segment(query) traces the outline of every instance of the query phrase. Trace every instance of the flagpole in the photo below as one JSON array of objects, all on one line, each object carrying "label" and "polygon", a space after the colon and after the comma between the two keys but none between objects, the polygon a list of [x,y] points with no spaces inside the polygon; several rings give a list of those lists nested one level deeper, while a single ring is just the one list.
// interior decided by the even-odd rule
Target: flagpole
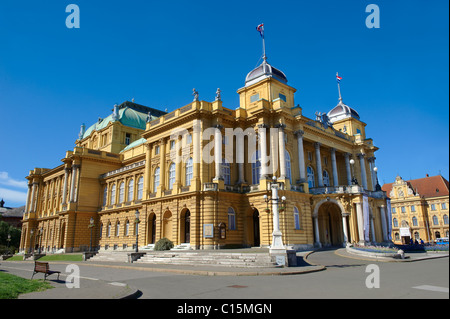
[{"label": "flagpole", "polygon": [[266,54],[265,45],[265,41],[264,28],[263,30],[262,36],[263,42],[263,59],[265,62],[266,58]]},{"label": "flagpole", "polygon": [[[339,96],[339,100],[342,101],[341,92],[340,87],[340,83],[341,82],[337,81]],[[336,74],[336,77],[338,77],[338,71]]]}]

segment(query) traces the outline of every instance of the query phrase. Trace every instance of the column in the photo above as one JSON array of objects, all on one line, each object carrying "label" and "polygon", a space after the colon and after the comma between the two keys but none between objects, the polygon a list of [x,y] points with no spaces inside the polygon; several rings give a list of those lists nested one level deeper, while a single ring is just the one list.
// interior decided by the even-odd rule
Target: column
[{"label": "column", "polygon": [[364,222],[362,205],[364,204],[360,203],[356,203],[357,220],[358,230],[359,242],[360,244],[364,244],[365,240],[363,239],[365,238],[364,233]]},{"label": "column", "polygon": [[25,213],[29,213],[31,199],[30,201],[30,198],[32,185],[31,184],[27,184],[28,187],[26,200]]},{"label": "column", "polygon": [[[144,191],[143,198],[148,200],[148,196],[151,191],[151,183],[150,185],[151,177],[151,152],[152,148],[151,144],[145,144],[146,157],[145,162],[144,184],[144,188],[143,193]],[[132,199],[128,199],[129,202]]]},{"label": "column", "polygon": [[315,246],[320,248],[322,246],[320,242],[319,228],[318,223],[318,216],[314,216],[313,218],[314,220],[315,236]]},{"label": "column", "polygon": [[348,235],[347,222],[347,218],[348,214],[342,214],[342,221],[343,227],[344,241],[343,245],[345,248],[348,242]]},{"label": "column", "polygon": [[71,203],[76,201],[76,193],[77,181],[78,175],[79,165],[73,165],[72,168],[72,177],[70,193],[70,201]]},{"label": "column", "polygon": [[279,187],[277,183],[273,183],[271,184],[272,196],[272,201],[273,221],[273,225],[272,242],[271,249],[284,249],[283,243],[282,240],[282,235],[279,226],[279,213],[278,200],[279,202],[278,193],[278,187]]},{"label": "column", "polygon": [[[246,183],[245,180],[245,171],[244,173],[245,168],[244,163],[245,165],[245,139],[244,135],[238,136],[237,134],[236,139],[236,162],[238,165],[238,185],[240,185]],[[229,145],[232,145],[231,141]],[[232,135],[231,140],[233,137]]]},{"label": "column", "polygon": [[361,153],[356,156],[359,158],[360,163],[361,173],[362,185],[365,190],[367,190],[368,189],[366,172],[365,165],[365,159],[364,161],[365,154],[364,154]]},{"label": "column", "polygon": [[286,161],[285,156],[286,152],[285,141],[285,135],[284,128],[287,127],[283,124],[279,124],[278,127],[279,148],[279,152],[280,156],[279,155],[280,161],[280,179],[286,179]]},{"label": "column", "polygon": [[193,134],[192,138],[193,142],[193,177],[190,185],[195,185],[194,188],[196,190],[200,190],[201,186],[200,176],[201,154],[201,134],[202,124],[201,120],[193,120]]},{"label": "column", "polygon": [[375,229],[374,224],[374,219],[373,217],[369,217],[370,219],[370,228],[372,236],[372,243],[376,243]]},{"label": "column", "polygon": [[347,181],[347,185],[351,185],[352,183],[352,177],[350,163],[350,153],[344,153],[345,163],[346,169]]},{"label": "column", "polygon": [[372,186],[373,186],[372,190],[375,191],[376,189],[376,182],[377,184],[376,177],[376,172],[374,171],[375,165],[375,157],[368,157],[369,165],[371,176]]},{"label": "column", "polygon": [[63,206],[67,204],[67,193],[68,181],[68,177],[69,171],[70,169],[66,167],[65,170],[64,180],[63,189],[63,195],[62,204]]},{"label": "column", "polygon": [[300,179],[300,183],[304,183],[307,181],[306,174],[305,164],[304,153],[303,139],[304,131],[300,130],[293,133],[297,136],[298,152],[298,160]]},{"label": "column", "polygon": [[214,180],[218,180],[223,179],[222,174],[221,166],[222,164],[222,137],[221,130],[222,126],[220,125],[216,125],[214,141],[215,142],[214,147],[215,167],[215,176]]},{"label": "column", "polygon": [[323,174],[321,162],[320,145],[322,145],[318,142],[316,142],[315,144],[314,142],[316,157],[316,165],[318,180],[318,185],[319,187],[323,187]]},{"label": "column", "polygon": [[386,215],[385,211],[386,206],[385,205],[381,205],[379,208],[380,213],[380,217],[382,226],[382,231],[383,241],[388,241],[387,230]]},{"label": "column", "polygon": [[332,168],[333,180],[333,184],[335,187],[339,185],[337,168],[336,155],[336,150],[335,148],[331,148],[331,160]]},{"label": "column", "polygon": [[166,138],[161,138],[160,141],[160,182],[159,184],[160,192],[161,196],[165,189],[166,175]]},{"label": "column", "polygon": [[36,204],[37,190],[38,184],[37,182],[33,182],[32,186],[31,203],[31,211],[29,212],[35,212],[36,208]]},{"label": "column", "polygon": [[260,179],[267,179],[268,177],[268,167],[267,165],[269,161],[267,157],[267,134],[266,130],[267,126],[264,124],[260,124],[259,126],[258,124],[259,145],[259,150],[261,165],[261,175]]}]

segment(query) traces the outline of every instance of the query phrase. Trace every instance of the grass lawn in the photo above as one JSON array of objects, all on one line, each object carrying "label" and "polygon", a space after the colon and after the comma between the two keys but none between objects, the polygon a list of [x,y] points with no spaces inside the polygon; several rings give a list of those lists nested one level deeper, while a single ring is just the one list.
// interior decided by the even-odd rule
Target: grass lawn
[{"label": "grass lawn", "polygon": [[81,254],[57,254],[53,255],[47,255],[37,260],[40,261],[82,261],[83,259],[83,255]]},{"label": "grass lawn", "polygon": [[31,280],[20,277],[0,271],[0,299],[17,299],[20,294],[28,293],[38,291],[43,291],[52,288],[51,284],[42,280]]}]

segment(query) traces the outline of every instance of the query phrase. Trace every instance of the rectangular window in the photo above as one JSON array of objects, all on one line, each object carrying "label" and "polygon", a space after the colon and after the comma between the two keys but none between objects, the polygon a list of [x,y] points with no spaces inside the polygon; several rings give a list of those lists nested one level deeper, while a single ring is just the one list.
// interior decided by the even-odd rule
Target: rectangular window
[{"label": "rectangular window", "polygon": [[447,207],[446,203],[442,203],[441,205],[441,209],[446,210],[447,208]]},{"label": "rectangular window", "polygon": [[175,147],[175,140],[170,140],[170,150],[173,150]]},{"label": "rectangular window", "polygon": [[431,205],[431,210],[434,211],[436,210],[436,205],[434,204]]},{"label": "rectangular window", "polygon": [[401,208],[401,212],[404,213],[406,213],[406,209],[403,205]]},{"label": "rectangular window", "polygon": [[313,159],[313,156],[311,151],[310,153],[308,150],[307,154],[309,162],[310,161],[314,160]]},{"label": "rectangular window", "polygon": [[415,205],[412,205],[411,208],[411,212],[416,212]]},{"label": "rectangular window", "polygon": [[392,207],[392,213],[396,213],[396,207]]},{"label": "rectangular window", "polygon": [[131,142],[131,135],[130,133],[126,133],[125,142],[126,145],[129,145]]},{"label": "rectangular window", "polygon": [[255,94],[250,97],[250,102],[252,103],[258,101],[260,99],[259,94],[259,93]]},{"label": "rectangular window", "polygon": [[155,155],[158,155],[160,151],[160,147],[158,146],[156,146],[155,149]]}]

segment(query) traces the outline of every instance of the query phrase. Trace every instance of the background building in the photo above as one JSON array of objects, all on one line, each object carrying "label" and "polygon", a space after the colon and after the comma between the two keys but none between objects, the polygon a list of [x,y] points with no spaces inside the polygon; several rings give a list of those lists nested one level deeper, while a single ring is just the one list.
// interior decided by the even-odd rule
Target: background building
[{"label": "background building", "polygon": [[[164,236],[179,245],[184,243],[194,249],[261,246],[266,247],[272,245],[273,217],[272,206],[265,201],[264,195],[270,195],[270,183],[274,178],[280,187],[279,196],[287,198],[280,206],[280,227],[283,243],[296,249],[308,249],[314,246],[344,245],[349,242],[387,242],[391,231],[385,194],[377,184],[374,152],[378,149],[365,134],[365,124],[356,110],[344,104],[341,96],[337,106],[324,113],[316,113],[315,119],[304,116],[302,107],[294,103],[295,88],[289,86],[286,75],[268,63],[264,55],[263,63],[246,75],[245,86],[238,90],[240,106],[224,107],[219,89],[213,102],[200,100],[198,92],[194,89],[194,101],[168,114],[129,101],[114,107],[113,113],[87,128],[83,125],[74,150],[66,152],[61,165],[51,169],[36,168],[28,174],[28,198],[23,221],[22,251],[38,246],[46,252],[87,250],[91,244],[101,250],[133,250],[138,233],[138,247],[149,247]],[[246,135],[228,134],[227,128],[235,133],[242,129]],[[252,141],[256,141],[257,149],[251,150]],[[177,130],[184,130],[182,135],[172,134]],[[271,165],[264,165],[266,157]],[[139,211],[139,224],[135,214]],[[91,217],[95,225],[90,228]]]},{"label": "background building", "polygon": [[430,177],[427,173],[427,177],[423,178],[406,181],[397,175],[395,182],[383,185],[382,189],[387,193],[391,200],[392,212],[392,237],[395,244],[408,244],[410,239],[420,241],[421,238],[426,242],[432,242],[438,238],[445,237],[449,237],[449,182],[440,175]]}]

